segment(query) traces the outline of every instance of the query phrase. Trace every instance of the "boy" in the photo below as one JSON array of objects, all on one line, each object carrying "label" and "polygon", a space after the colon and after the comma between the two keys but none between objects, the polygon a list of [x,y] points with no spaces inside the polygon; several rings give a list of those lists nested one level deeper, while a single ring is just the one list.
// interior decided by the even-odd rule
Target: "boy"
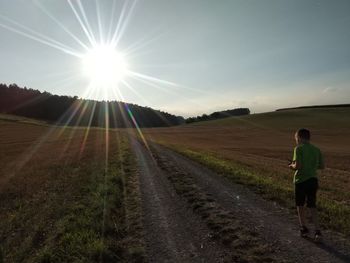
[{"label": "boy", "polygon": [[305,237],[308,235],[309,231],[306,226],[305,213],[305,209],[304,205],[306,200],[307,207],[310,209],[312,218],[315,228],[315,241],[321,241],[322,237],[318,223],[316,205],[316,195],[318,188],[317,169],[324,169],[324,161],[320,150],[310,143],[310,131],[306,129],[299,129],[295,134],[295,138],[297,146],[294,149],[293,161],[288,166],[295,171],[294,177],[295,191],[295,200],[299,219],[300,229],[300,236]]}]

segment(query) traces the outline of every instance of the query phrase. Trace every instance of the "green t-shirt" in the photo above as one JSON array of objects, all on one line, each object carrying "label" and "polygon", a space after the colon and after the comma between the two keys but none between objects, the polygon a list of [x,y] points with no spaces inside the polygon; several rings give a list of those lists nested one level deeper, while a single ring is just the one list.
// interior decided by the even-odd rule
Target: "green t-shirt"
[{"label": "green t-shirt", "polygon": [[315,146],[309,143],[304,143],[295,147],[294,150],[293,161],[296,161],[301,164],[301,169],[296,170],[294,177],[294,182],[295,184],[303,182],[313,177],[317,177],[317,171],[323,164],[323,158],[320,150]]}]

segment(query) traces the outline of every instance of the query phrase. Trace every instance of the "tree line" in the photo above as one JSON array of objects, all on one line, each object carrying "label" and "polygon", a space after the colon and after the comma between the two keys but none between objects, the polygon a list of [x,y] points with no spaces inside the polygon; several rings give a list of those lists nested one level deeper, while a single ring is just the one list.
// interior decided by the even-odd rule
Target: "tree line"
[{"label": "tree line", "polygon": [[206,114],[204,114],[200,116],[195,117],[191,117],[186,119],[186,123],[190,123],[202,121],[207,121],[211,120],[220,119],[228,117],[235,116],[249,115],[251,113],[250,112],[249,108],[235,108],[237,109],[233,109],[227,110],[214,112],[208,115]]},{"label": "tree line", "polygon": [[174,115],[147,107],[143,107],[138,105],[117,101],[100,101],[81,99],[76,96],[72,97],[55,95],[37,90],[19,87],[15,84],[5,85],[7,84],[0,84],[0,113],[12,114],[32,118],[39,119],[58,124],[73,126],[89,126],[119,128],[135,127],[137,122],[138,127],[163,127],[177,125],[185,122],[183,117]]},{"label": "tree line", "polygon": [[304,106],[294,107],[288,108],[284,108],[278,109],[275,111],[283,111],[299,109],[305,109],[322,108],[337,108],[350,107],[350,104],[331,104],[329,105],[318,105]]}]

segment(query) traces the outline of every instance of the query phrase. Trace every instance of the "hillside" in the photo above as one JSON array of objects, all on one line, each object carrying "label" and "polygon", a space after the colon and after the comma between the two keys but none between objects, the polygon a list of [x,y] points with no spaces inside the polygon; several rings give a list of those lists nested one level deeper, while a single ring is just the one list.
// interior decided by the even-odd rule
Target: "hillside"
[{"label": "hillside", "polygon": [[176,127],[162,130],[156,129],[153,130],[143,129],[144,133],[154,140],[167,142],[167,144],[180,145],[188,148],[201,149],[230,156],[235,155],[235,158],[244,159],[244,154],[249,154],[251,160],[253,155],[257,160],[262,159],[266,156],[284,160],[290,159],[294,145],[294,134],[297,129],[302,128],[307,128],[311,130],[312,136],[312,140],[324,150],[327,156],[328,166],[337,169],[350,171],[350,164],[346,161],[350,156],[350,107],[342,108],[329,108],[299,109],[248,115],[248,116],[235,117],[183,125]]},{"label": "hillside", "polygon": [[318,129],[322,129],[326,128],[331,129],[350,128],[350,107],[328,107],[326,108],[308,108],[294,109],[249,115],[245,116],[240,116],[191,124],[191,126],[226,126],[249,127],[275,128],[279,130],[287,130],[299,127],[306,127]]},{"label": "hillside", "polygon": [[77,96],[73,97],[53,95],[47,92],[41,92],[37,90],[21,88],[14,84],[8,86],[4,84],[0,84],[0,113],[4,113],[43,120],[61,125],[78,126],[85,126],[106,127],[107,125],[112,128],[136,127],[136,122],[139,127],[160,127],[177,125],[183,123],[184,118],[150,108],[118,101],[99,101],[79,99]]},{"label": "hillside", "polygon": [[350,107],[350,104],[334,104],[330,105],[319,105],[303,106],[287,108],[283,108],[275,110],[277,111],[281,111],[297,109],[300,109],[315,108],[313,109],[318,108],[338,108],[338,107],[342,108],[346,107]]}]

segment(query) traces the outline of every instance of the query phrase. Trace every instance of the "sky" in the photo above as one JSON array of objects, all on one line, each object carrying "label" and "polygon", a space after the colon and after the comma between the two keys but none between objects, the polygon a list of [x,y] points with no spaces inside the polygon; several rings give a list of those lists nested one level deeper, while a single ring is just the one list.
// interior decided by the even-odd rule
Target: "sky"
[{"label": "sky", "polygon": [[[350,1],[284,0],[141,0],[136,1],[104,0],[44,0],[0,0],[0,83],[12,83],[55,94],[97,99],[120,100],[154,108],[187,117],[215,111],[249,106],[252,113],[270,111],[284,107],[321,104],[350,103]],[[96,84],[84,69],[84,54],[102,43],[111,43],[114,34],[115,51],[122,55],[129,73],[116,83],[108,83],[108,88]]]}]

